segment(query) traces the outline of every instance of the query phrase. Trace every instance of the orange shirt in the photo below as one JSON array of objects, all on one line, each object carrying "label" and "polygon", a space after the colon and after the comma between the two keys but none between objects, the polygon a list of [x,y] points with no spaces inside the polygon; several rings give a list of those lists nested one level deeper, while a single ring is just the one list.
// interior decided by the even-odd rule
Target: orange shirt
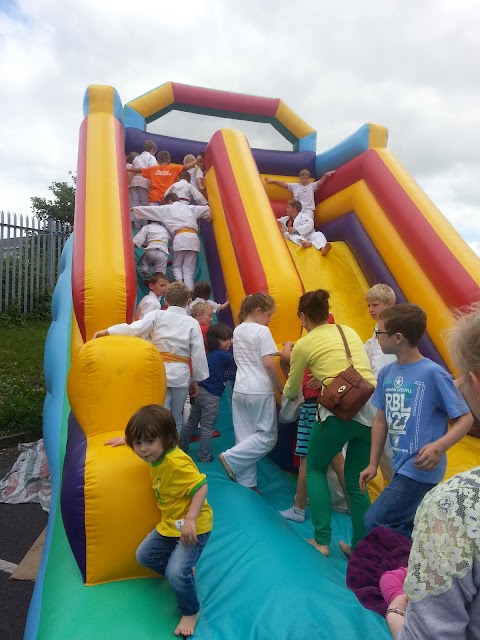
[{"label": "orange shirt", "polygon": [[167,165],[159,165],[151,167],[142,168],[142,176],[149,179],[151,183],[149,194],[149,202],[160,202],[163,200],[165,192],[175,181],[179,174],[184,168],[180,165],[169,164]]}]

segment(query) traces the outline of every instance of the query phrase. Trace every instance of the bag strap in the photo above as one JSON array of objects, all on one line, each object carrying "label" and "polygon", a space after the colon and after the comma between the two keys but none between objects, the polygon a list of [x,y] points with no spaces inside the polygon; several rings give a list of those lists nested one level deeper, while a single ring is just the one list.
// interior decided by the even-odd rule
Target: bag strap
[{"label": "bag strap", "polygon": [[341,326],[336,324],[337,325],[335,325],[340,333],[341,336],[343,341],[346,353],[348,359],[350,364],[353,366],[353,362],[351,352],[348,345],[343,329]]}]

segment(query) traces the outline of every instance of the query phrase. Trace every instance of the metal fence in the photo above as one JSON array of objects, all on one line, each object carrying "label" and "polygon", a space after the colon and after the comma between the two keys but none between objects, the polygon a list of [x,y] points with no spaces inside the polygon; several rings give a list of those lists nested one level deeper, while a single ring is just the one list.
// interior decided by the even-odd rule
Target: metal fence
[{"label": "metal fence", "polygon": [[16,306],[25,314],[33,310],[38,301],[42,300],[47,292],[53,289],[58,275],[61,251],[72,230],[71,225],[51,220],[41,220],[21,215],[6,213],[2,211],[0,215],[0,313],[10,306]]}]

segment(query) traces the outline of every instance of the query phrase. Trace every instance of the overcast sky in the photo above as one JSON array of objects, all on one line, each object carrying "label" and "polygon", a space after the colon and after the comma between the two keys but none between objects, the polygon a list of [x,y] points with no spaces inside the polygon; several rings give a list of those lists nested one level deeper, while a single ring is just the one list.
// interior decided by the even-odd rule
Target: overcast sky
[{"label": "overcast sky", "polygon": [[[476,0],[335,0],[301,0],[294,2],[263,0],[214,0],[173,2],[105,0],[0,0],[0,150],[0,210],[29,214],[31,196],[49,196],[48,187],[53,180],[68,180],[68,170],[75,170],[84,91],[90,83],[114,85],[124,103],[168,81],[283,99],[292,109],[318,131],[318,152],[331,148],[366,122],[380,123],[389,129],[389,148],[473,248],[480,254],[480,86],[478,68],[480,57],[480,6]],[[172,113],[148,129],[156,132],[206,141],[221,126],[240,128],[246,133],[252,147],[292,149],[271,126]]]}]

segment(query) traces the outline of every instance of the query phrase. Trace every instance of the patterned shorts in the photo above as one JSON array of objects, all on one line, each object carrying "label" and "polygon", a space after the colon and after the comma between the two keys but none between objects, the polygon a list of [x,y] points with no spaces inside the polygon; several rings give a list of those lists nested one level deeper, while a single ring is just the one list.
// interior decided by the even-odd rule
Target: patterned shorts
[{"label": "patterned shorts", "polygon": [[307,455],[308,448],[311,430],[317,414],[317,398],[307,398],[301,407],[298,421],[297,438],[295,453],[298,456],[303,457]]}]

